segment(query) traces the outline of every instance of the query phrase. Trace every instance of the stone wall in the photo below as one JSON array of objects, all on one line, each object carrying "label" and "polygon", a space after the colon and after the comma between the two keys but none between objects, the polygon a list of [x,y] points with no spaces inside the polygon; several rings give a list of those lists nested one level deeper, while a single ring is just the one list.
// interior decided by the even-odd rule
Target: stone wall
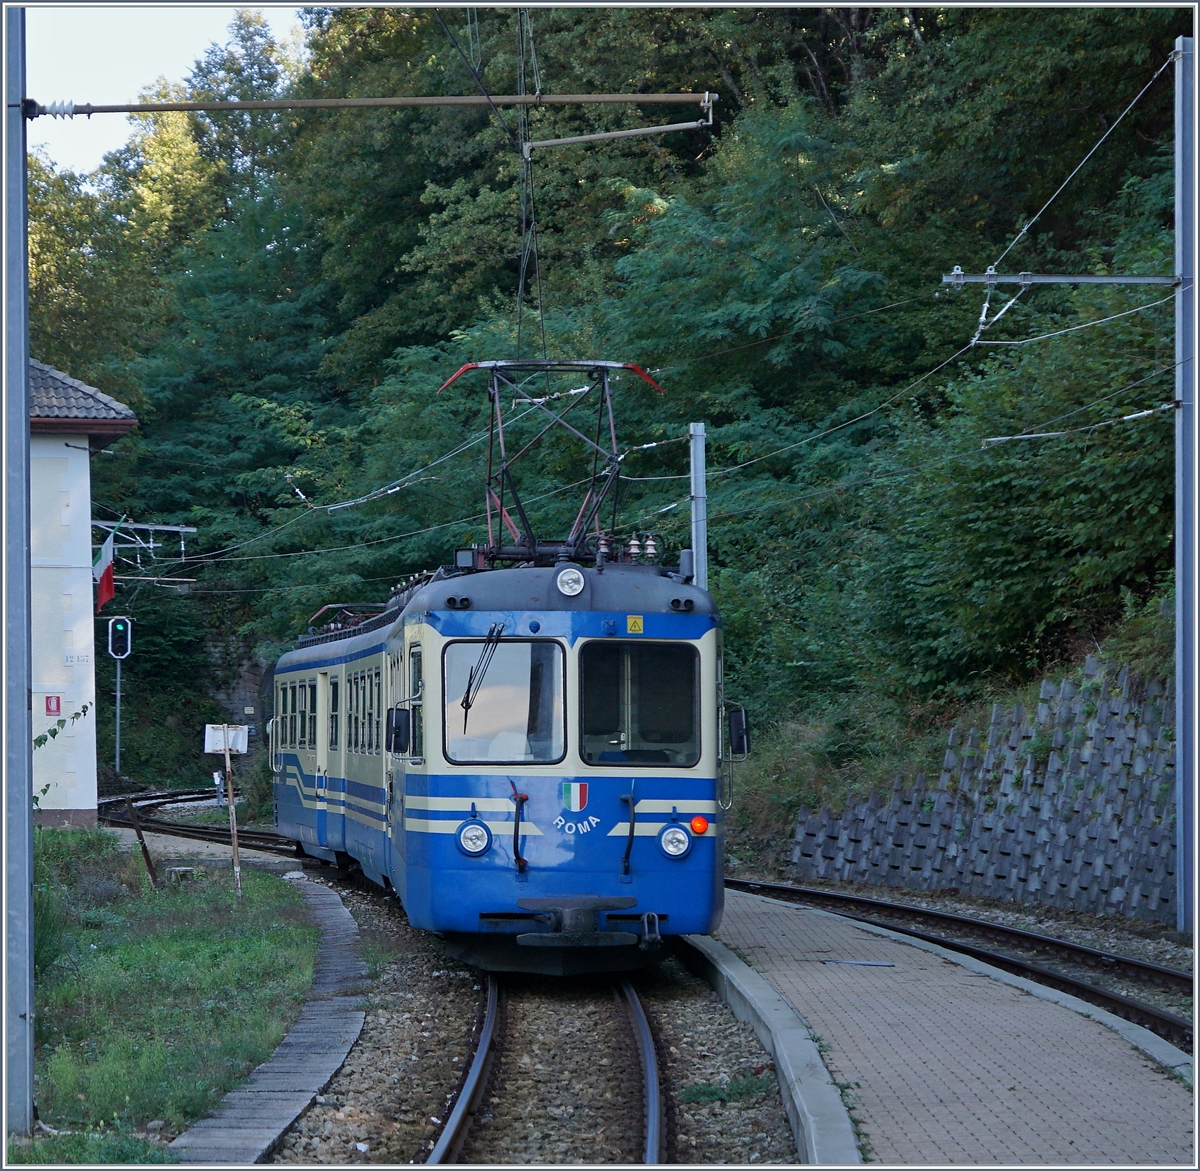
[{"label": "stone wall", "polygon": [[799,810],[792,856],[797,878],[820,878],[926,891],[953,889],[965,894],[1175,923],[1174,695],[1171,685],[1136,679],[1125,669],[1113,675],[1095,657],[1087,659],[1082,684],[1043,682],[1036,711],[995,706],[985,738],[972,728],[964,738],[951,731],[942,771],[935,785],[919,773],[910,790],[898,778],[890,793],[878,794],[841,812]]}]

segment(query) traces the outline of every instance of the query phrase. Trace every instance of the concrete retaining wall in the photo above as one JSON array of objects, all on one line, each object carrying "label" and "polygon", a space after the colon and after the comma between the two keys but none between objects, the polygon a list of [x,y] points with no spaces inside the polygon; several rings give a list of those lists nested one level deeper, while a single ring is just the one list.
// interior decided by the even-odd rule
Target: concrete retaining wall
[{"label": "concrete retaining wall", "polygon": [[940,776],[934,785],[919,773],[910,790],[898,778],[890,793],[879,794],[839,813],[799,810],[792,857],[799,878],[821,878],[927,891],[957,889],[960,893],[1175,923],[1174,695],[1171,685],[1136,679],[1125,668],[1114,674],[1094,657],[1087,660],[1082,684],[1043,682],[1036,711],[995,706],[984,738],[972,728],[963,741],[952,731]]}]

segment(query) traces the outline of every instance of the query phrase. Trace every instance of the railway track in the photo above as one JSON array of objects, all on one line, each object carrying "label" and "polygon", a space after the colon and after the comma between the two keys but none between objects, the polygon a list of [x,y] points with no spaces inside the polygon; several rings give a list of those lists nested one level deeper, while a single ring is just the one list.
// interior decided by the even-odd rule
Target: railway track
[{"label": "railway track", "polygon": [[[430,1164],[455,1164],[468,1147],[472,1162],[513,1161],[495,1157],[502,1152],[503,1134],[496,1134],[508,1121],[518,1126],[528,1117],[528,1098],[524,1114],[519,1110],[505,1112],[503,1107],[522,1092],[516,1085],[519,1067],[530,1064],[529,1054],[522,1054],[521,1014],[512,1012],[510,998],[528,1000],[536,1009],[537,997],[515,982],[503,983],[496,975],[488,976],[486,1004],[477,1033],[474,1055],[440,1134],[426,1162]],[[665,1146],[664,1116],[658,1062],[653,1038],[645,1012],[631,983],[623,978],[591,998],[608,1001],[610,1013],[618,998],[623,1004],[630,1024],[640,1072],[638,1092],[630,1093],[628,1063],[619,1052],[612,1075],[624,1083],[626,1099],[640,1095],[643,1107],[641,1162],[648,1165],[662,1163]],[[621,1116],[621,1103],[589,1103],[581,1098],[580,1105],[589,1109],[607,1105],[597,1113]],[[598,1051],[585,1056],[590,1065],[608,1066],[614,1059],[601,1057]],[[538,1101],[536,1112],[542,1117],[553,1117],[553,1107]],[[497,1085],[497,1070],[504,1066],[503,1085]],[[560,1075],[559,1093],[571,1074]],[[550,1080],[533,1075],[533,1082]],[[540,1085],[534,1092],[546,1096]]]},{"label": "railway track", "polygon": [[[725,887],[833,910],[843,916],[895,931],[966,954],[1005,970],[1066,992],[1146,1028],[1190,1051],[1193,1044],[1193,1022],[1178,1014],[1134,998],[1067,970],[1045,966],[1044,959],[1076,969],[1190,996],[1194,987],[1192,973],[1052,937],[963,915],[819,888],[726,878]],[[227,827],[184,824],[156,817],[153,812],[165,806],[210,800],[212,788],[141,794],[131,797],[142,830],[225,844],[231,839]],[[241,847],[293,857],[297,855],[297,843],[272,832],[238,830]],[[130,826],[125,796],[98,801],[98,818],[104,825]],[[971,940],[983,940],[1004,948],[985,947]],[[933,932],[914,926],[915,922],[937,929]]]},{"label": "railway track", "polygon": [[[182,823],[156,817],[153,812],[166,806],[212,800],[215,792],[212,788],[131,795],[128,799],[134,804],[139,825],[145,831],[216,843],[230,844],[230,832],[226,826]],[[297,843],[270,831],[256,831],[238,828],[239,847],[294,857],[297,852]],[[100,799],[97,804],[97,818],[103,824],[118,827],[131,827],[125,796]]]},{"label": "railway track", "polygon": [[[1193,1025],[1190,1020],[1065,971],[1035,961],[1045,956],[1062,964],[1190,995],[1193,988],[1193,973],[966,916],[894,902],[816,888],[726,878],[726,888],[828,909],[848,918],[896,931],[973,957],[1010,972],[1066,992],[1153,1031],[1170,1042],[1190,1050],[1193,1043]],[[1004,952],[970,942],[972,937],[1002,945]],[[935,927],[943,934],[920,929],[913,922]]]}]

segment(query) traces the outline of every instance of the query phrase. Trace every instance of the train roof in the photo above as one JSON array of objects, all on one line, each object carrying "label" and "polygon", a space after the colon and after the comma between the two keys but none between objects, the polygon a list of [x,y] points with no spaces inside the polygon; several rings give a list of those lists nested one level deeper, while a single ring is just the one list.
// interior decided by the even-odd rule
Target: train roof
[{"label": "train roof", "polygon": [[[384,612],[343,630],[301,636],[294,650],[284,653],[278,666],[298,665],[313,656],[302,652],[335,642],[339,659],[385,642],[409,614],[437,611],[554,611],[668,613],[684,611],[700,615],[717,615],[716,604],[708,592],[655,565],[609,564],[600,569],[562,562],[552,567],[520,567],[475,571],[442,568],[392,596]],[[565,568],[576,568],[584,577],[584,588],[572,598],[556,588],[557,575]]]}]

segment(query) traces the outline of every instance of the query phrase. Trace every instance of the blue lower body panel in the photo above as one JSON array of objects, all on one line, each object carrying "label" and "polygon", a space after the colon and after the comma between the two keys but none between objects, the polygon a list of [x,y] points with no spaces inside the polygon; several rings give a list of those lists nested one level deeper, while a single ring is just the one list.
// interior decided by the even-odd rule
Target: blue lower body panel
[{"label": "blue lower body panel", "polygon": [[[601,931],[651,911],[659,917],[663,934],[708,933],[718,925],[723,907],[723,828],[714,779],[690,776],[638,777],[634,787],[634,837],[625,862],[629,838],[629,779],[618,776],[560,777],[457,776],[409,776],[405,804],[403,860],[407,878],[405,905],[413,925],[439,931],[467,933],[505,931],[503,916],[519,913],[518,900],[581,897],[635,899],[631,908],[598,914]],[[458,844],[457,829],[470,820],[483,821],[492,836],[489,849],[480,857],[468,857]],[[683,857],[669,857],[658,843],[661,831],[672,825],[684,829],[690,845]],[[514,788],[529,799],[522,802],[520,833],[514,842],[517,824]],[[691,823],[698,816],[708,823],[699,834]],[[512,932],[528,930],[527,925],[514,920]]]},{"label": "blue lower body panel", "polygon": [[[681,774],[636,778],[608,775],[546,777],[414,774],[399,778],[391,802],[384,787],[330,777],[322,794],[294,756],[286,758],[275,785],[278,830],[323,856],[327,850],[351,855],[374,882],[395,887],[413,926],[446,934],[453,952],[480,965],[513,970],[569,972],[639,967],[662,956],[645,945],[654,938],[715,931],[723,911],[724,827],[715,778]],[[597,907],[585,915],[592,935],[587,946],[570,946],[568,933],[530,946],[529,936],[566,932],[553,909],[563,902]],[[474,857],[459,845],[458,831],[469,821],[487,828],[488,848]],[[684,831],[687,849],[678,856],[670,856],[659,841],[668,826]],[[630,837],[630,794],[634,803],[632,843]]]}]

